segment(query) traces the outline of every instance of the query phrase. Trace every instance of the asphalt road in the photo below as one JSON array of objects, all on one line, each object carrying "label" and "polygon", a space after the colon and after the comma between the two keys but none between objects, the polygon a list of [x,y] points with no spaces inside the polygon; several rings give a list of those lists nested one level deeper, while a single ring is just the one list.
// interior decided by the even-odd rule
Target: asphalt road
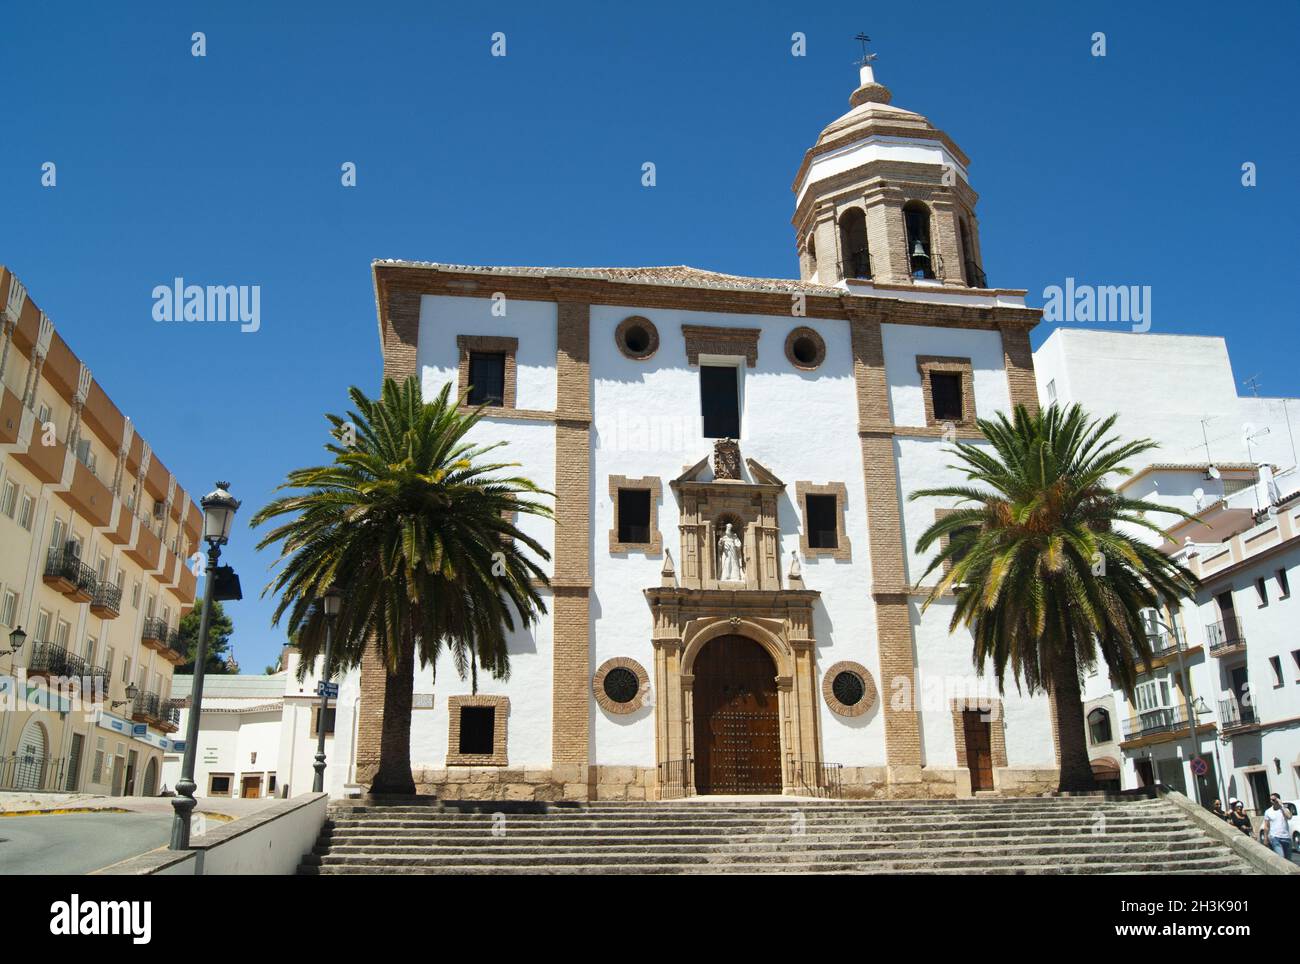
[{"label": "asphalt road", "polygon": [[166,844],[170,835],[171,815],[158,813],[78,813],[0,818],[0,875],[40,874],[45,875],[78,875],[87,873]]}]

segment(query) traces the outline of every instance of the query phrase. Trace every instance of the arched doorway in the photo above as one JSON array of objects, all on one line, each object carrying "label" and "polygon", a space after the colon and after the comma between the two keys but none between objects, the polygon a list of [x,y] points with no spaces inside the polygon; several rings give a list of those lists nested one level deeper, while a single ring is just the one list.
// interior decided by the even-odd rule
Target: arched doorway
[{"label": "arched doorway", "polygon": [[16,755],[14,781],[15,789],[24,789],[35,790],[42,789],[47,761],[47,742],[45,727],[33,718],[28,721],[20,735]]},{"label": "arched doorway", "polygon": [[144,782],[143,795],[149,797],[157,795],[158,787],[158,779],[157,762],[156,758],[151,758],[148,763],[144,775]]},{"label": "arched doorway", "polygon": [[759,643],[739,635],[723,635],[707,642],[696,658],[693,667],[695,775],[696,792],[706,794],[782,793],[780,718],[775,663]]}]

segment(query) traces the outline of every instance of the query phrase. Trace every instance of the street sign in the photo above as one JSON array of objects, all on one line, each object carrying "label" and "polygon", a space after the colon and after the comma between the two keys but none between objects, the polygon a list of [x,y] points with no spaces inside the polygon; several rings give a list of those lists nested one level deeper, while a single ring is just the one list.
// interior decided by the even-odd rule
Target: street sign
[{"label": "street sign", "polygon": [[330,683],[322,681],[318,683],[317,691],[317,695],[329,698],[338,698],[338,684],[334,683]]},{"label": "street sign", "polygon": [[1199,776],[1205,776],[1209,768],[1207,763],[1204,758],[1196,757],[1191,762],[1191,769],[1194,775]]}]

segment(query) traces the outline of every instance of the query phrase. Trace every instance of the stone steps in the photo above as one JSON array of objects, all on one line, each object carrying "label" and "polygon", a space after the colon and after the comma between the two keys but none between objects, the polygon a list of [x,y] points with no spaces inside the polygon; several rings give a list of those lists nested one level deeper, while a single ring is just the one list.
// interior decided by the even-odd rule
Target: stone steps
[{"label": "stone steps", "polygon": [[973,873],[1007,874],[1050,873],[1244,873],[1252,868],[1225,846],[1207,836],[1176,807],[1157,800],[1107,800],[1103,798],[1035,798],[1011,800],[875,801],[775,800],[617,804],[511,805],[498,802],[395,801],[390,804],[335,804],[312,853],[305,856],[299,871],[307,875],[366,874],[424,874]]}]

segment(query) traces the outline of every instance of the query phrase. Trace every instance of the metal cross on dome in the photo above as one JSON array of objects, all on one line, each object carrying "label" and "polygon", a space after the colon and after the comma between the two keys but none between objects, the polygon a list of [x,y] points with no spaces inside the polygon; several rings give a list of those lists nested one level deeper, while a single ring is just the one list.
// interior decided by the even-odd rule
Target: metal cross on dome
[{"label": "metal cross on dome", "polygon": [[865,66],[875,60],[878,54],[873,53],[868,53],[866,48],[868,43],[871,42],[871,38],[864,33],[859,33],[854,39],[858,40],[862,45],[862,56],[861,60],[857,62],[858,66]]}]

